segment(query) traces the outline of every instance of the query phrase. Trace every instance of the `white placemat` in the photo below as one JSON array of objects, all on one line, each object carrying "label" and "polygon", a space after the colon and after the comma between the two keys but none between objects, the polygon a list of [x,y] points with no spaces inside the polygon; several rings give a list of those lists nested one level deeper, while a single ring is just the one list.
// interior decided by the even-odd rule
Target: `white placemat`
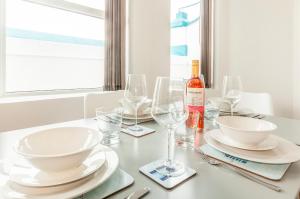
[{"label": "white placemat", "polygon": [[222,152],[215,149],[207,144],[206,144],[201,147],[200,146],[200,150],[207,155],[224,162],[235,166],[246,170],[256,174],[272,180],[280,180],[283,176],[287,170],[290,165],[291,164],[267,164],[255,162],[236,157],[233,156]]}]

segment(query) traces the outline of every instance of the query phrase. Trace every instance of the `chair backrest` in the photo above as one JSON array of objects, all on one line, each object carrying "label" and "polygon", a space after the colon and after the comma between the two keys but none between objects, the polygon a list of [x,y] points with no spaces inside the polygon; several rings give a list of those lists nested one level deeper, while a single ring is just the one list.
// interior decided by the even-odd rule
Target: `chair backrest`
[{"label": "chair backrest", "polygon": [[240,101],[238,105],[238,107],[243,108],[248,108],[252,110],[256,113],[258,113],[268,115],[274,115],[274,110],[272,98],[270,94],[268,93],[256,93],[246,92],[242,92],[242,96]]},{"label": "chair backrest", "polygon": [[123,98],[124,94],[124,90],[121,90],[117,91],[109,91],[105,92],[89,93],[84,97],[84,118],[88,118],[95,117],[95,109],[98,107],[103,107],[112,108],[117,106],[119,102],[119,100]]}]

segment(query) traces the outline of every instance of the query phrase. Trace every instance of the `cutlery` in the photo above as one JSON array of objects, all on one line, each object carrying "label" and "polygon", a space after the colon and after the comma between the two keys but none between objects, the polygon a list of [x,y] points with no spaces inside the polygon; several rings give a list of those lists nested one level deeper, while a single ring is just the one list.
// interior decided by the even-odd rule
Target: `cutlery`
[{"label": "cutlery", "polygon": [[[262,119],[266,116],[265,115],[254,113],[247,114],[239,113],[234,113],[233,115],[235,116],[248,117],[260,119]],[[222,116],[226,116],[231,115],[230,113],[226,112],[220,112],[221,117]]]},{"label": "cutlery", "polygon": [[258,119],[262,119],[266,116],[264,115],[258,114],[258,115],[251,117],[254,118]]},{"label": "cutlery", "polygon": [[150,189],[149,187],[145,187],[143,188],[133,192],[129,195],[126,197],[124,198],[127,199],[138,199],[144,196],[149,193]]},{"label": "cutlery", "polygon": [[282,189],[278,186],[274,185],[259,178],[254,175],[251,174],[243,170],[227,164],[212,158],[205,154],[200,150],[199,151],[200,153],[203,160],[204,160],[210,164],[216,166],[222,166],[227,168],[246,178],[262,185],[268,188],[278,192],[282,191]]}]

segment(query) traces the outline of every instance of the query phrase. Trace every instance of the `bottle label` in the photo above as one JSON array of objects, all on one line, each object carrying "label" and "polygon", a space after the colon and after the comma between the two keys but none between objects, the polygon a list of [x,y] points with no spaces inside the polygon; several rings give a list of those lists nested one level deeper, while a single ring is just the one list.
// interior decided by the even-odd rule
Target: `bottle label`
[{"label": "bottle label", "polygon": [[188,106],[191,111],[200,111],[200,112],[204,111],[204,88],[187,88],[187,102]]}]

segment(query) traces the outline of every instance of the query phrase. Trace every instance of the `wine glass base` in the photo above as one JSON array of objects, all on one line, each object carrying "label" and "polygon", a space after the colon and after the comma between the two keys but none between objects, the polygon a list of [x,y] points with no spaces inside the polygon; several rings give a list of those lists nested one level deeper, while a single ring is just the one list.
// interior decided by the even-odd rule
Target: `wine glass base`
[{"label": "wine glass base", "polygon": [[162,175],[170,177],[176,177],[181,175],[185,173],[185,168],[183,164],[179,162],[176,162],[176,161],[171,164],[167,161],[165,160],[161,162],[161,166],[157,167],[156,170],[156,171]]}]

